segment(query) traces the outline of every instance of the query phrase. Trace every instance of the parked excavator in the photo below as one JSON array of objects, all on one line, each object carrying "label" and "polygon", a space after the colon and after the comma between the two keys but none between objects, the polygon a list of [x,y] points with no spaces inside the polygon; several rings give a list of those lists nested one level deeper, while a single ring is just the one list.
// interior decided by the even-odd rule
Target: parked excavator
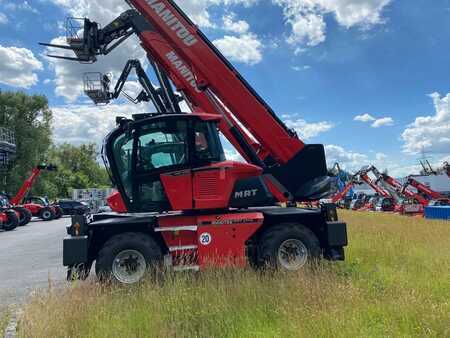
[{"label": "parked excavator", "polygon": [[[138,37],[159,82],[159,89],[153,85],[137,61],[130,60],[114,91],[110,92],[109,83],[102,74],[99,81],[88,84],[85,92],[96,102],[104,104],[115,98],[131,69],[135,69],[143,89],[134,102],[152,101],[157,113],[136,115],[131,119],[117,117],[117,128],[106,137],[103,152],[106,165],[118,193],[114,196],[118,206],[128,213],[92,215],[89,219],[84,215],[74,216],[64,243],[63,260],[68,269],[68,277],[86,278],[95,260],[98,277],[130,284],[140,281],[147,271],[153,272],[163,266],[176,270],[201,270],[208,266],[253,266],[297,270],[318,259],[343,260],[347,243],[346,224],[339,221],[334,204],[324,204],[318,209],[296,208],[297,202],[317,201],[328,194],[330,184],[323,145],[307,145],[281,121],[269,106],[172,0],[129,0],[131,8],[103,28],[88,19],[84,19],[84,31],[68,36],[66,46],[43,44],[50,47],[60,47],[74,51],[75,57],[55,56],[92,64],[101,56],[120,46],[131,34]],[[219,136],[219,130],[248,162],[226,161]],[[183,99],[191,110],[183,113],[179,104]]]},{"label": "parked excavator", "polygon": [[28,210],[34,217],[38,217],[45,221],[49,221],[55,219],[61,218],[63,214],[62,210],[59,206],[46,203],[44,199],[36,199],[30,200],[28,195],[30,192],[33,185],[43,170],[44,171],[56,171],[57,167],[53,165],[41,164],[32,169],[31,175],[26,179],[21,187],[17,193],[14,197],[10,199],[10,204],[15,208],[24,208]]}]

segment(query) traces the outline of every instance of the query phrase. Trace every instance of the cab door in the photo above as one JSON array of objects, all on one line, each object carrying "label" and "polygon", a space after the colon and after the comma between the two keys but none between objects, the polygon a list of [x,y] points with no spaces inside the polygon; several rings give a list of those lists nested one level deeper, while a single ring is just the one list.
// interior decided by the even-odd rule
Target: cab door
[{"label": "cab door", "polygon": [[174,173],[182,173],[184,174],[175,176],[180,178],[185,177],[186,179],[177,180],[178,182],[175,188],[179,196],[190,196],[192,193],[192,185],[189,180],[190,178],[189,169],[190,165],[189,142],[189,122],[185,119],[164,119],[141,126],[136,129],[133,148],[132,175],[131,183],[132,187],[133,203],[133,209],[137,211],[160,211],[176,209],[169,200],[162,178],[165,174]]}]

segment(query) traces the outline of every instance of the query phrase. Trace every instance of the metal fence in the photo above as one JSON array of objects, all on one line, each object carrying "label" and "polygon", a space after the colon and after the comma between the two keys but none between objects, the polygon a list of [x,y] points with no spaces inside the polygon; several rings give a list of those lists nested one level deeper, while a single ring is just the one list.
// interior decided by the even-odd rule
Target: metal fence
[{"label": "metal fence", "polygon": [[90,207],[92,212],[96,213],[99,209],[99,208],[107,205],[107,197],[111,195],[114,189],[109,188],[101,189],[93,188],[91,189],[74,189],[72,195],[73,200],[79,201],[88,203]]}]

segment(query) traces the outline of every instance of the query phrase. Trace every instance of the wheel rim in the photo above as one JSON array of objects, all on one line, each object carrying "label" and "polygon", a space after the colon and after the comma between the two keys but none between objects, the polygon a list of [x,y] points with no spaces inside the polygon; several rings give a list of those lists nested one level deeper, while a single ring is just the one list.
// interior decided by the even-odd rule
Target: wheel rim
[{"label": "wheel rim", "polygon": [[44,219],[48,219],[51,218],[51,213],[48,211],[44,211],[42,215]]},{"label": "wheel rim", "polygon": [[288,239],[281,244],[278,251],[278,258],[280,265],[284,268],[288,270],[297,270],[303,267],[306,263],[308,259],[308,249],[301,240],[295,239]]},{"label": "wheel rim", "polygon": [[126,284],[132,284],[137,282],[144,276],[146,269],[146,262],[144,256],[139,252],[135,250],[126,250],[119,253],[114,259],[112,268],[112,272],[115,278],[120,282]]}]

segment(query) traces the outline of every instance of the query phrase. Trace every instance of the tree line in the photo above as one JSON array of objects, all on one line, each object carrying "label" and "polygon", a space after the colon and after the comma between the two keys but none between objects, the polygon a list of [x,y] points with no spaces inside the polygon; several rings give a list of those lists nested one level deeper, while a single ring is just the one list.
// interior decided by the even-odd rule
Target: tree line
[{"label": "tree line", "polygon": [[26,178],[30,175],[32,168],[41,163],[54,164],[59,169],[55,172],[43,172],[33,188],[32,193],[36,195],[48,196],[49,198],[70,197],[73,189],[79,189],[109,187],[111,184],[105,169],[98,161],[99,157],[98,149],[96,144],[86,144],[78,146],[67,144],[54,144],[52,140],[52,112],[49,108],[47,97],[40,95],[30,95],[20,92],[0,92],[0,127],[8,128],[15,133],[17,149],[16,157],[8,167],[0,173],[0,192],[6,192],[12,195],[16,193]]}]

